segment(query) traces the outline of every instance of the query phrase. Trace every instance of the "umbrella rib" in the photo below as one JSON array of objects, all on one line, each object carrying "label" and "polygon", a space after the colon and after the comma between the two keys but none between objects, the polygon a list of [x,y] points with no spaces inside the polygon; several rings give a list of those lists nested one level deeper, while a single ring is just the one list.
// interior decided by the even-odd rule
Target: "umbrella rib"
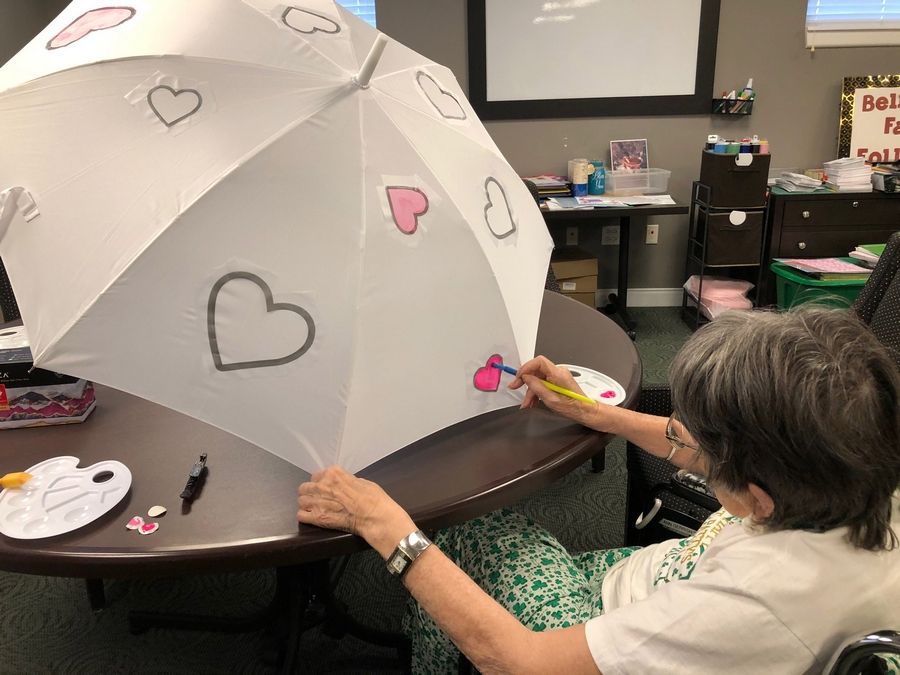
[{"label": "umbrella rib", "polygon": [[[381,89],[376,89],[379,95],[384,96],[401,105],[420,116],[433,122],[437,122],[434,117],[425,113],[401,99]],[[446,128],[450,129],[453,133],[469,141],[473,141],[482,148],[491,153],[498,153],[499,149],[495,147],[491,147],[484,144],[481,140],[465,134],[450,124],[446,124]],[[385,109],[385,114],[390,115]]]},{"label": "umbrella rib", "polygon": [[163,227],[137,251],[133,255],[114,278],[81,310],[70,321],[65,324],[53,338],[49,340],[44,350],[34,356],[35,361],[39,361],[46,354],[50,352],[78,320],[80,316],[84,315],[130,268],[137,259],[150,247],[195,204],[209,191],[235,170],[244,164],[246,159],[253,156],[329,106],[342,95],[356,91],[355,87],[351,88],[348,83],[347,87],[335,91],[335,95],[329,98],[320,106],[305,116],[288,124],[255,146],[209,182],[207,186],[198,192],[197,196],[182,209],[177,216]]}]

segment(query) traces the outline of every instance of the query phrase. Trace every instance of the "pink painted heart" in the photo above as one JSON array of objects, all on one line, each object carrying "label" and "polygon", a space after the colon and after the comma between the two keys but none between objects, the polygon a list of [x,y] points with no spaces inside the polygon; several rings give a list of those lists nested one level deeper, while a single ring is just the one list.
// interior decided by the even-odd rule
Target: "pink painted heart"
[{"label": "pink painted heart", "polygon": [[125,527],[130,530],[135,530],[139,528],[144,525],[144,520],[139,516],[134,516],[126,523]]},{"label": "pink painted heart", "polygon": [[46,48],[50,50],[67,46],[79,40],[92,32],[115,27],[131,19],[137,11],[130,7],[103,7],[91,10],[82,15],[63,29],[47,43]]},{"label": "pink painted heart", "polygon": [[392,216],[396,225],[401,232],[410,235],[416,232],[418,225],[418,218],[427,212],[429,204],[426,196],[419,188],[391,186],[386,188]]},{"label": "pink painted heart", "polygon": [[143,535],[147,535],[151,534],[155,532],[159,529],[159,524],[156,522],[150,522],[142,524],[138,529],[138,532]]},{"label": "pink painted heart", "polygon": [[478,368],[474,376],[473,381],[475,388],[481,391],[488,392],[496,392],[499,387],[502,371],[498,368],[493,367],[494,363],[503,365],[503,359],[500,355],[494,354],[487,361],[485,366]]}]

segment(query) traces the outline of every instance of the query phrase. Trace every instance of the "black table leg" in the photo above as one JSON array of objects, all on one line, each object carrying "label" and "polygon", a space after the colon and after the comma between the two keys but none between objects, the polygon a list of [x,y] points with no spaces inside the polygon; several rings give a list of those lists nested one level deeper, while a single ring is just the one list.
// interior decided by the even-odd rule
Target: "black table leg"
[{"label": "black table leg", "polygon": [[630,216],[622,216],[619,220],[620,229],[619,244],[617,292],[609,295],[609,304],[602,308],[604,313],[618,319],[629,336],[634,340],[635,334],[636,322],[630,319],[627,312],[627,304],[630,231]]},{"label": "black table leg", "polygon": [[106,605],[105,591],[103,579],[95,579],[85,579],[86,589],[91,608],[94,612],[98,612],[104,609]]}]

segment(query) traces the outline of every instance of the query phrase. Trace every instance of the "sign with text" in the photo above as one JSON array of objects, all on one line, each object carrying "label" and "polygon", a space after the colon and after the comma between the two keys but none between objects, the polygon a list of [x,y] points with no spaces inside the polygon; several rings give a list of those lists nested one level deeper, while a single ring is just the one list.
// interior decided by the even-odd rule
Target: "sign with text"
[{"label": "sign with text", "polygon": [[877,87],[875,88],[858,88],[854,90],[854,101],[849,156],[854,157],[862,157],[871,162],[900,162],[900,87]]}]

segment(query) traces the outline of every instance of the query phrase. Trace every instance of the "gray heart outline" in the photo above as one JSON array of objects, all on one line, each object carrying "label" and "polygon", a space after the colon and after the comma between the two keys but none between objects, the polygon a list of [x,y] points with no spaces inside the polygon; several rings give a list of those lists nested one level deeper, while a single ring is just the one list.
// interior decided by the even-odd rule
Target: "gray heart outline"
[{"label": "gray heart outline", "polygon": [[[147,96],[147,102],[151,109],[165,126],[169,128],[196,113],[202,105],[203,101],[202,96],[198,90],[189,88],[177,90],[167,85],[157,85],[149,90]],[[153,94],[162,89],[168,90],[176,99],[180,94],[187,93],[192,93],[196,95],[197,99],[197,104],[193,109],[170,122],[161,114],[154,104],[152,98]]]},{"label": "gray heart outline", "polygon": [[[211,288],[207,309],[207,323],[209,344],[215,367],[221,371],[229,371],[283,365],[299,358],[309,350],[315,338],[315,323],[310,313],[300,306],[288,303],[275,303],[269,286],[262,278],[249,272],[231,272],[220,278]],[[219,350],[215,325],[217,297],[223,286],[231,280],[242,279],[250,281],[258,286],[262,290],[265,297],[267,313],[282,310],[291,311],[301,316],[306,322],[308,329],[307,339],[301,347],[290,354],[276,359],[268,359],[230,363],[223,363]]]},{"label": "gray heart outline", "polygon": [[[498,180],[490,175],[485,181],[484,186],[487,199],[487,203],[484,208],[485,221],[491,233],[498,239],[503,239],[513,234],[518,230],[510,208],[507,196],[503,187]],[[492,206],[495,206],[491,199],[489,188],[490,183],[494,183],[499,189],[503,198],[506,209],[510,219],[511,229],[507,232],[499,235],[491,226],[490,220],[488,214]]]},{"label": "gray heart outline", "polygon": [[[416,75],[416,80],[418,85],[426,97],[439,114],[446,119],[466,120],[467,116],[464,108],[457,98],[450,92],[442,88],[438,82],[430,75],[424,71],[418,71]],[[460,109],[461,116],[451,115],[445,115],[438,105],[431,97],[428,92],[422,84],[421,78],[424,77],[431,81],[441,94],[453,100]]]},{"label": "gray heart outline", "polygon": [[[340,25],[332,19],[312,11],[293,6],[289,6],[284,11],[281,18],[283,23],[290,29],[302,34],[312,35],[316,32],[322,32],[328,34],[338,34],[341,30]],[[291,25],[287,19],[288,15],[294,11],[300,12],[314,16],[319,19],[325,21],[334,26],[334,30],[327,30],[314,25],[312,30],[302,30]]]}]

